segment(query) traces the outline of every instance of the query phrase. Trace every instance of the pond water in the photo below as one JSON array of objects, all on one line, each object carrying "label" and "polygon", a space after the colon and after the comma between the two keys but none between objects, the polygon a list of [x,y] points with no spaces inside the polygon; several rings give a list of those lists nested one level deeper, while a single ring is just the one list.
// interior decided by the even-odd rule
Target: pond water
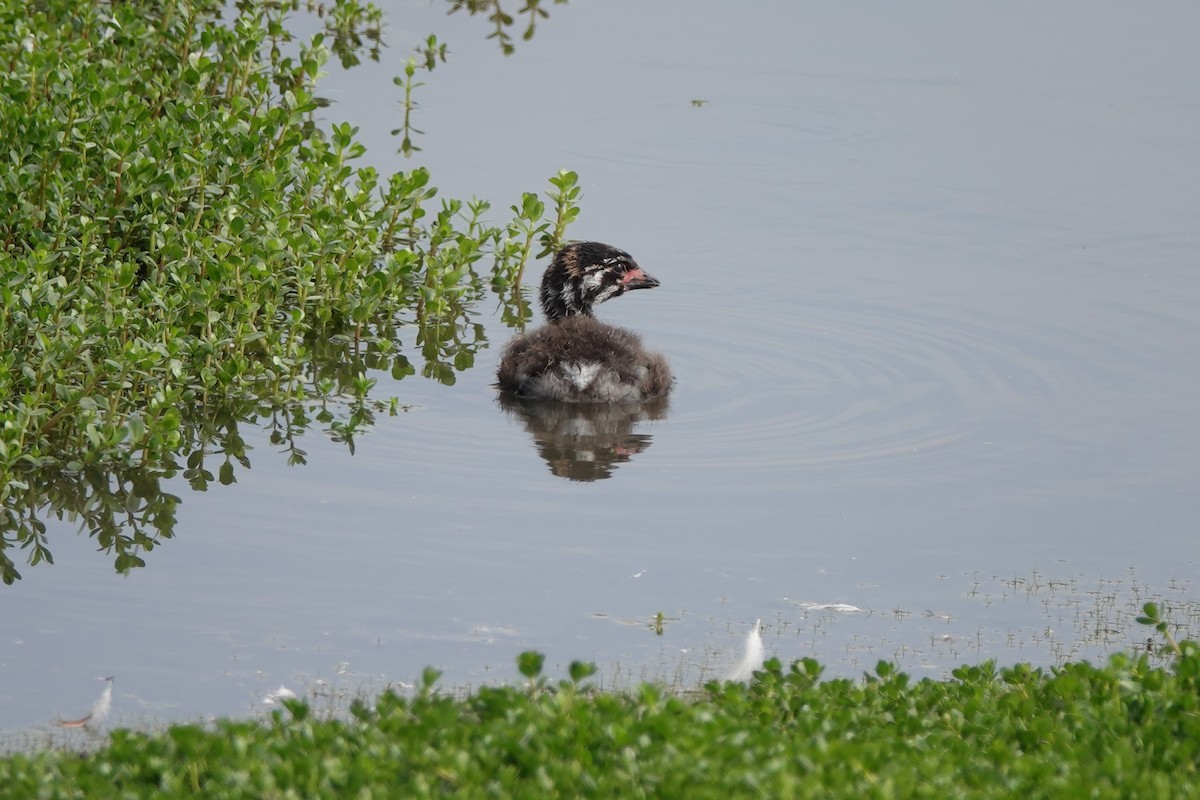
[{"label": "pond water", "polygon": [[[555,678],[572,658],[597,662],[603,686],[649,678],[685,683],[722,674],[757,618],[770,656],[818,658],[831,674],[857,675],[885,658],[922,677],[988,658],[1048,665],[1138,645],[1148,635],[1131,617],[1147,598],[1171,604],[1175,621],[1196,628],[1200,452],[1200,114],[1197,4],[1007,3],[1002,6],[662,2],[578,2],[560,7],[510,59],[484,38],[487,25],[422,2],[392,2],[386,63],[329,75],[330,120],[352,119],[381,170],[427,165],[445,196],[486,196],[500,210],[562,168],[577,170],[586,195],[572,235],[626,248],[663,286],[601,306],[601,318],[634,329],[670,359],[678,380],[667,409],[651,420],[534,420],[500,408],[491,385],[497,349],[512,334],[488,302],[476,309],[492,346],[450,386],[414,377],[379,387],[409,407],[358,436],[354,452],[314,428],[302,440],[308,464],[294,467],[263,431],[244,425],[251,463],[232,484],[194,493],[179,479],[176,532],[124,576],[73,521],[47,520],[54,565],[22,566],[23,580],[0,590],[0,730],[19,731],[84,712],[102,687],[92,677],[115,674],[114,720],[125,724],[256,712],[274,687],[329,694],[414,682],[424,666],[440,667],[450,688],[516,678],[515,655],[541,649]],[[451,44],[450,62],[434,71],[419,96],[420,155],[409,162],[395,154],[399,93],[391,84],[411,43],[434,31]],[[608,426],[609,434],[579,435],[582,425]]]}]

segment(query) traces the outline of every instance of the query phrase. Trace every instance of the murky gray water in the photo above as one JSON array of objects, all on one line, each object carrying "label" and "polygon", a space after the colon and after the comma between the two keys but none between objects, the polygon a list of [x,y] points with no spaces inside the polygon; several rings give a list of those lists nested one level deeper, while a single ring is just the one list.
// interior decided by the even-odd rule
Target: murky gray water
[{"label": "murky gray water", "polygon": [[[1110,2],[995,7],[798,4],[577,2],[555,13],[509,60],[483,39],[484,25],[419,3],[393,3],[391,64],[330,77],[334,119],[352,118],[384,170],[426,164],[447,196],[482,195],[500,209],[562,167],[580,172],[585,211],[571,233],[626,248],[664,284],[601,307],[603,319],[633,328],[669,357],[679,381],[664,418],[634,424],[586,482],[555,475],[539,425],[501,411],[490,386],[495,352],[511,333],[484,307],[493,349],[450,388],[412,377],[384,390],[415,406],[359,438],[355,456],[316,431],[303,438],[309,465],[293,468],[261,435],[236,485],[193,494],[181,481],[177,532],[125,578],[72,524],[50,521],[55,565],[23,568],[24,580],[0,590],[0,728],[12,731],[84,711],[101,687],[92,676],[116,674],[115,717],[128,721],[249,713],[268,689],[322,679],[338,690],[413,680],[426,664],[443,668],[451,685],[512,678],[519,650],[540,648],[555,666],[576,658],[599,662],[604,681],[720,671],[756,617],[766,624],[767,651],[786,660],[810,655],[849,675],[887,658],[916,673],[939,675],[959,663],[1095,657],[1146,638],[1128,612],[1142,598],[1196,604],[1200,455],[1200,225],[1199,6],[1182,2],[1149,10]],[[406,45],[436,30],[454,51],[420,95],[424,153],[410,163],[395,156],[395,75]],[[659,611],[668,619],[661,638],[648,624]]]}]

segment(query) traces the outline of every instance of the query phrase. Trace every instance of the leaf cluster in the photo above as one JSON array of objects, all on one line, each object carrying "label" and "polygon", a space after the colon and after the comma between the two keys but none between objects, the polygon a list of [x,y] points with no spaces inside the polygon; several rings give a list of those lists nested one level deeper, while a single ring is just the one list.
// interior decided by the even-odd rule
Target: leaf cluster
[{"label": "leaf cluster", "polygon": [[[327,399],[346,398],[350,412],[327,422],[333,435],[352,444],[354,431],[381,408],[371,397],[376,369],[400,377],[417,372],[449,384],[486,344],[481,325],[470,320],[472,304],[488,290],[488,274],[519,275],[529,251],[520,236],[550,230],[560,245],[566,219],[545,223],[520,210],[512,222],[495,226],[485,219],[488,202],[441,199],[422,167],[387,177],[356,162],[365,152],[350,124],[318,125],[316,83],[330,54],[325,32],[295,44],[286,26],[291,3],[241,0],[232,19],[219,18],[230,10],[214,0],[157,0],[151,3],[0,0],[0,131],[5,164],[0,177],[0,428],[0,532],[31,549],[31,560],[49,558],[26,512],[47,500],[40,488],[97,469],[116,476],[144,471],[138,486],[175,473],[204,445],[192,435],[231,409],[249,407],[266,414],[324,414]],[[378,9],[349,0],[329,6],[329,30],[377,32]],[[5,582],[17,576],[10,560],[0,555]]]},{"label": "leaf cluster", "polygon": [[540,675],[544,659],[537,653],[523,653],[518,664],[529,682],[525,687],[482,688],[461,699],[438,693],[432,669],[412,697],[386,692],[373,705],[355,704],[348,719],[315,719],[304,703],[288,701],[288,716],[277,712],[268,723],[223,720],[210,730],[188,724],[150,735],[115,730],[107,747],[86,756],[49,752],[0,759],[0,782],[11,797],[218,797],[275,796],[332,797],[786,797],[793,798],[1110,797],[1175,798],[1200,796],[1200,647],[1185,641],[1173,666],[1152,665],[1147,657],[1118,656],[1102,667],[1075,662],[1047,673],[1024,665],[997,670],[992,663],[958,669],[951,681],[915,680],[884,662],[862,680],[820,680],[821,666],[808,658],[785,668],[772,659],[750,684],[710,683],[701,695],[686,700],[648,684],[624,693],[596,692],[582,683],[595,670],[590,664],[571,664],[570,679],[551,684]]}]

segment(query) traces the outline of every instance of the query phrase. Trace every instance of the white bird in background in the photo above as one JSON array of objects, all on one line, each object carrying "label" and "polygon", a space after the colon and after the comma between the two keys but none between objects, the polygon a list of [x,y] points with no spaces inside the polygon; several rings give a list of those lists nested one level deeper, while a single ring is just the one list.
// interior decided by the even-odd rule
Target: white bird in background
[{"label": "white bird in background", "polygon": [[110,713],[112,705],[112,697],[113,675],[102,678],[107,684],[103,692],[93,705],[90,713],[80,719],[72,720],[60,720],[57,724],[61,727],[77,728],[82,727],[88,727],[102,723]]},{"label": "white bird in background", "polygon": [[261,702],[265,705],[272,705],[286,699],[297,699],[297,694],[282,684],[278,688],[266,694]]},{"label": "white bird in background", "polygon": [[756,620],[755,624],[746,637],[743,655],[737,664],[729,674],[727,680],[740,682],[749,680],[755,671],[761,668],[764,661],[765,651],[763,641],[760,634],[760,620]]}]

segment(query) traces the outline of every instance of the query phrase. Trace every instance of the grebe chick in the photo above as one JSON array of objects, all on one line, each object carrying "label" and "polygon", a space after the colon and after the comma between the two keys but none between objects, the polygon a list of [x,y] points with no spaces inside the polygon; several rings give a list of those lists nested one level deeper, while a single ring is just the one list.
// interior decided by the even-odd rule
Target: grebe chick
[{"label": "grebe chick", "polygon": [[578,403],[607,403],[640,402],[667,395],[673,379],[667,362],[660,354],[646,350],[635,333],[595,320],[591,307],[631,290],[657,287],[660,282],[643,271],[628,253],[595,241],[569,244],[556,255],[543,276],[539,296],[548,324],[514,338],[504,349],[497,372],[499,387],[520,397]]}]

